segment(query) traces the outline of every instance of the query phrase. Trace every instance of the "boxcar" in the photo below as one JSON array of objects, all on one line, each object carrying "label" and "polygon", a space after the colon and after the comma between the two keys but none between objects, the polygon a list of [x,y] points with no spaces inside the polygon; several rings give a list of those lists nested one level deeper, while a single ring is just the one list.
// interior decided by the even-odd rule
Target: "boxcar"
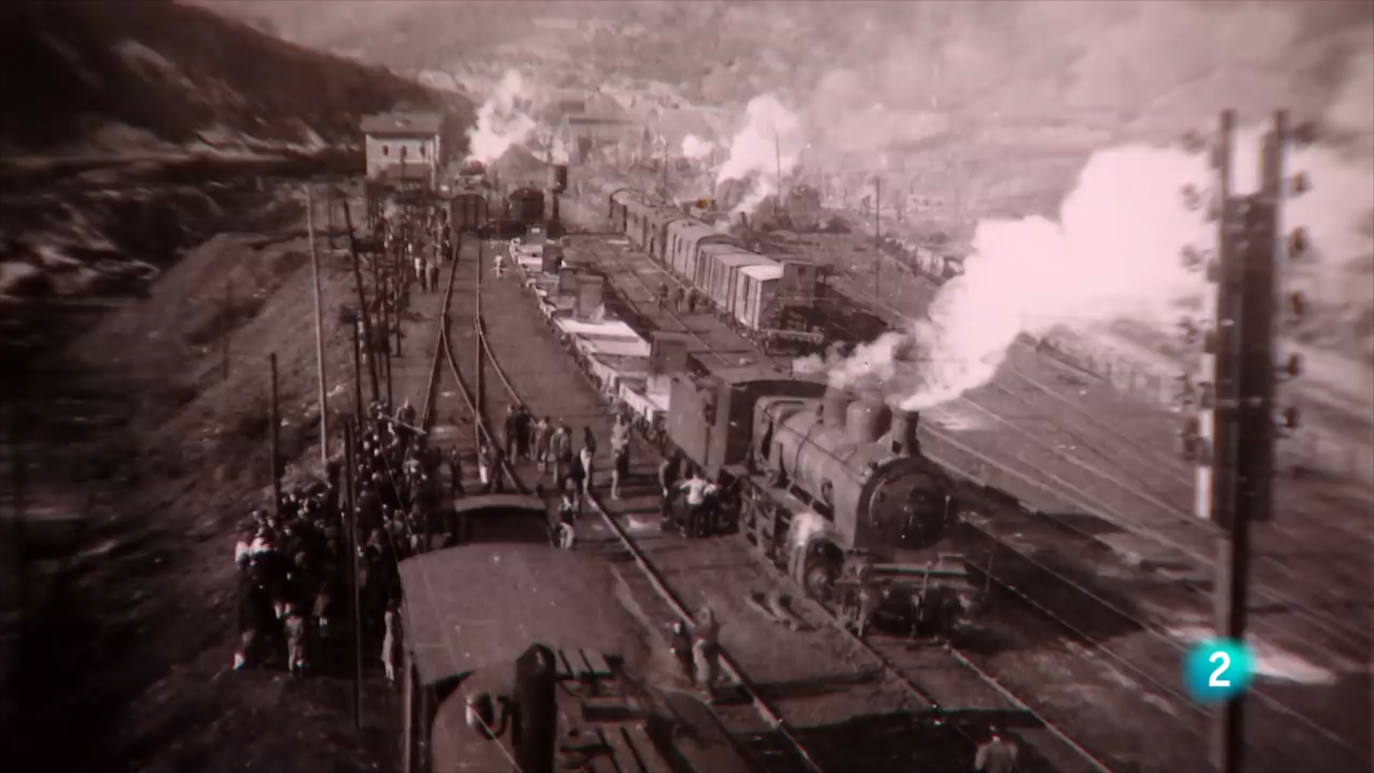
[{"label": "boxcar", "polygon": [[621,234],[627,233],[627,201],[639,194],[634,190],[627,187],[612,187],[607,195],[608,215],[611,225],[611,229],[614,233]]},{"label": "boxcar", "polygon": [[616,193],[615,199],[625,208],[625,227],[624,232],[635,249],[647,252],[651,239],[651,218],[656,208],[637,193],[631,192]]},{"label": "boxcar", "polygon": [[762,264],[743,267],[740,271],[741,278],[736,289],[737,295],[734,305],[734,314],[741,324],[752,331],[759,331],[771,326],[769,311],[773,309],[778,295],[779,285],[784,274],[784,266],[780,264],[770,265]]},{"label": "boxcar", "polygon": [[695,283],[695,279],[700,248],[709,245],[726,245],[742,250],[742,246],[737,239],[729,234],[702,223],[687,219],[673,221],[668,226],[669,244],[668,259],[664,261],[677,275]]},{"label": "boxcar", "polygon": [[669,238],[668,229],[674,223],[689,219],[680,211],[670,207],[660,206],[655,208],[649,216],[650,228],[648,247],[645,251],[654,259],[666,265],[669,257]]},{"label": "boxcar", "polygon": [[489,207],[487,199],[482,191],[475,189],[462,189],[455,192],[449,200],[450,222],[454,232],[475,231],[485,226],[489,218]]},{"label": "boxcar", "polygon": [[776,265],[776,262],[755,253],[742,252],[717,256],[711,263],[710,274],[707,278],[708,297],[723,313],[732,314],[736,283],[739,277],[738,270],[746,266],[757,265]]}]

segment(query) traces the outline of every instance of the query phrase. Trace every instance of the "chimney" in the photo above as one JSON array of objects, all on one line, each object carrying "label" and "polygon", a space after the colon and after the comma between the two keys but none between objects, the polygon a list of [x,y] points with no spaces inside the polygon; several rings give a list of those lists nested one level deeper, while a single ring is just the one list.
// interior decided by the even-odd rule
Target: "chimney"
[{"label": "chimney", "polygon": [[919,423],[919,412],[897,409],[892,412],[891,426],[888,434],[891,452],[903,456],[916,456],[920,454],[919,443],[917,436],[917,431]]},{"label": "chimney", "polygon": [[849,441],[855,443],[872,443],[878,441],[887,430],[891,417],[891,411],[881,400],[871,399],[863,399],[852,402],[847,408],[846,430]]},{"label": "chimney", "polygon": [[828,386],[822,401],[822,423],[824,427],[843,431],[846,423],[846,409],[854,397],[844,390]]}]

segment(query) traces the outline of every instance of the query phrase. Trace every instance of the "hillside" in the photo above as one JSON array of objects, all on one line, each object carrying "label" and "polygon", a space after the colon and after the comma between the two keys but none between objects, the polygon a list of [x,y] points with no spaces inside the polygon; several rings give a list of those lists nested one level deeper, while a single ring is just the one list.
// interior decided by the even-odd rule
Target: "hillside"
[{"label": "hillside", "polygon": [[0,32],[7,41],[0,96],[7,108],[0,117],[0,155],[114,153],[207,147],[317,149],[326,144],[355,141],[359,115],[391,108],[397,102],[433,103],[436,95],[379,67],[342,60],[276,39],[248,26],[193,7],[157,0],[134,3],[18,3],[0,13]]},{"label": "hillside", "polygon": [[460,153],[462,130],[471,122],[472,105],[457,95],[434,92],[387,70],[316,52],[199,8],[155,0],[133,3],[56,3],[24,1],[0,9],[0,31],[7,43],[0,75],[0,225],[0,330],[6,358],[42,349],[126,295],[140,295],[190,247],[221,231],[269,230],[296,219],[300,211],[295,181],[322,174],[354,174],[362,170],[358,121],[364,114],[410,105],[447,111]]}]

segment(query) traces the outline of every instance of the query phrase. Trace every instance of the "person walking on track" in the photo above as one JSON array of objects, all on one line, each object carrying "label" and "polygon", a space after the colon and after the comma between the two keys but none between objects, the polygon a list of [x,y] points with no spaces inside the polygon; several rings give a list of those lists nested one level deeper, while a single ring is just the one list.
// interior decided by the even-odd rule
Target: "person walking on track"
[{"label": "person walking on track", "polygon": [[438,290],[439,279],[440,275],[439,257],[437,254],[433,260],[429,261],[428,268],[428,280],[429,288],[431,292]]}]

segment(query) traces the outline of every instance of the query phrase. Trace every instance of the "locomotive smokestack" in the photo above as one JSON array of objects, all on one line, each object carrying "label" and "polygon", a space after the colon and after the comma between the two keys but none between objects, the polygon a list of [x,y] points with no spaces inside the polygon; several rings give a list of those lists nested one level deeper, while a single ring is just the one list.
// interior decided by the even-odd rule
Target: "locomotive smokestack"
[{"label": "locomotive smokestack", "polygon": [[822,422],[825,427],[838,430],[843,430],[846,423],[846,410],[849,404],[853,401],[854,397],[846,391],[832,387],[827,387],[822,403]]},{"label": "locomotive smokestack", "polygon": [[893,453],[905,456],[917,456],[920,452],[917,431],[919,423],[919,412],[898,409],[893,411],[889,436],[890,448]]}]

